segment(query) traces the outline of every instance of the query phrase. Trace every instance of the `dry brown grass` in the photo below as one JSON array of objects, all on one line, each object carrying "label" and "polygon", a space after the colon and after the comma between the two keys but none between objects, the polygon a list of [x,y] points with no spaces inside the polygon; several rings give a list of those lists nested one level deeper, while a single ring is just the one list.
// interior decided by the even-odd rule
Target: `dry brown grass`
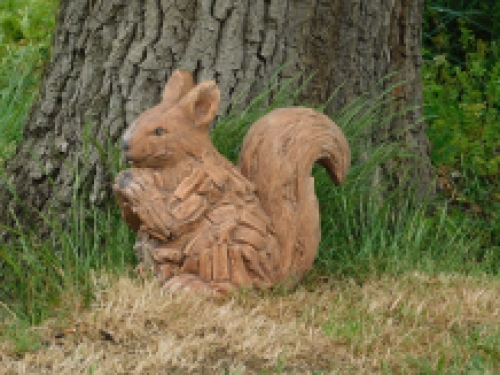
[{"label": "dry brown grass", "polygon": [[[385,278],[358,285],[351,281],[317,282],[310,292],[303,286],[294,293],[259,296],[253,293],[241,294],[222,301],[187,295],[164,295],[154,282],[121,278],[115,281],[105,276],[94,279],[99,291],[91,309],[80,311],[76,309],[64,320],[52,320],[34,329],[41,338],[42,345],[37,350],[21,354],[17,353],[11,340],[0,343],[0,374],[203,374],[287,373],[313,374],[313,370],[323,370],[327,373],[373,374],[378,373],[415,373],[426,365],[437,372],[442,365],[446,370],[442,373],[460,373],[475,352],[493,356],[481,373],[495,373],[500,370],[499,351],[488,354],[488,336],[496,335],[496,343],[500,343],[500,280],[484,277],[444,276],[432,277],[417,273],[396,278]],[[56,338],[60,332],[66,332],[63,338]],[[408,357],[414,358],[420,365],[413,363]]]}]

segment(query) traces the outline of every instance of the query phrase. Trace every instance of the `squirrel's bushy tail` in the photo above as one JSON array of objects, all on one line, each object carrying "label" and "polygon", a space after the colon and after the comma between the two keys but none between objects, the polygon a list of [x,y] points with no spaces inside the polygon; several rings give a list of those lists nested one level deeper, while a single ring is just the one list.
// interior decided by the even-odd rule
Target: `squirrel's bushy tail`
[{"label": "squirrel's bushy tail", "polygon": [[280,248],[280,282],[293,277],[296,281],[311,267],[315,257],[321,236],[318,204],[314,189],[314,180],[311,175],[313,163],[317,162],[326,168],[333,181],[339,185],[344,179],[350,164],[350,154],[348,142],[339,127],[325,115],[308,108],[295,107],[274,110],[252,125],[243,143],[239,163],[242,174],[256,185],[258,195],[265,211],[271,217]]}]

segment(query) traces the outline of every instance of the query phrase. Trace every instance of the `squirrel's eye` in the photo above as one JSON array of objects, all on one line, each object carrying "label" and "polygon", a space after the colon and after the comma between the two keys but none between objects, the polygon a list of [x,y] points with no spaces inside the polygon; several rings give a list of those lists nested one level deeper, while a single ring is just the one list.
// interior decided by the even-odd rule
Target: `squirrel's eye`
[{"label": "squirrel's eye", "polygon": [[163,128],[159,127],[157,129],[156,127],[155,134],[158,136],[162,135],[164,131]]}]

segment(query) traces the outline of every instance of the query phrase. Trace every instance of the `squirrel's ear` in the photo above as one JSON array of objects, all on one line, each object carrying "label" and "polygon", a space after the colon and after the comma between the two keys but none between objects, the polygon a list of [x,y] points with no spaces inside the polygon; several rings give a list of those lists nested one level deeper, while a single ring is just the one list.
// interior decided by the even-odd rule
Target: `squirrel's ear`
[{"label": "squirrel's ear", "polygon": [[175,70],[172,74],[165,86],[162,97],[162,102],[165,106],[170,107],[177,103],[181,99],[194,87],[194,81],[192,75],[188,71],[182,70]]},{"label": "squirrel's ear", "polygon": [[207,128],[213,120],[217,114],[220,100],[220,92],[215,81],[212,80],[201,83],[194,88],[183,98],[179,104],[183,109],[187,117],[192,120],[196,127],[203,128],[201,127]]}]

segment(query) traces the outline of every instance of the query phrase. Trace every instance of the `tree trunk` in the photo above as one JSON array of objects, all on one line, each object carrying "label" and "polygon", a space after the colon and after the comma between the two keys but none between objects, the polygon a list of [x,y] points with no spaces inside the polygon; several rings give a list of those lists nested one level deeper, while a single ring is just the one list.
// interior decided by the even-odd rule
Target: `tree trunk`
[{"label": "tree trunk", "polygon": [[[95,125],[92,135],[101,143],[116,142],[124,130],[142,111],[158,102],[163,85],[175,68],[190,70],[198,81],[215,78],[221,90],[221,113],[225,112],[233,99],[247,88],[252,87],[242,98],[246,104],[269,83],[271,76],[286,62],[277,80],[282,80],[302,73],[306,75],[317,72],[303,95],[308,102],[324,103],[338,86],[343,86],[327,109],[327,114],[344,106],[359,94],[372,90],[382,91],[389,84],[376,88],[376,82],[395,69],[400,72],[396,78],[408,82],[395,92],[397,107],[422,106],[421,64],[421,36],[423,0],[272,0],[233,1],[227,0],[136,0],[61,0],[58,27],[53,40],[52,58],[48,65],[38,99],[32,108],[24,128],[24,141],[18,146],[17,153],[7,166],[7,174],[21,201],[45,213],[50,206],[64,214],[71,202],[74,182],[74,169],[78,168],[80,180],[91,190],[90,201],[97,205],[109,198],[111,177],[95,148],[85,157],[83,147],[85,124]],[[421,111],[419,107],[395,119],[381,132],[387,132],[416,124],[406,135],[405,141],[419,157],[417,166],[419,191],[427,189],[431,186],[432,171],[429,160],[429,146]],[[19,208],[5,188],[0,194],[0,207],[10,207],[19,213]],[[382,134],[373,134],[372,139],[379,139]]]}]

